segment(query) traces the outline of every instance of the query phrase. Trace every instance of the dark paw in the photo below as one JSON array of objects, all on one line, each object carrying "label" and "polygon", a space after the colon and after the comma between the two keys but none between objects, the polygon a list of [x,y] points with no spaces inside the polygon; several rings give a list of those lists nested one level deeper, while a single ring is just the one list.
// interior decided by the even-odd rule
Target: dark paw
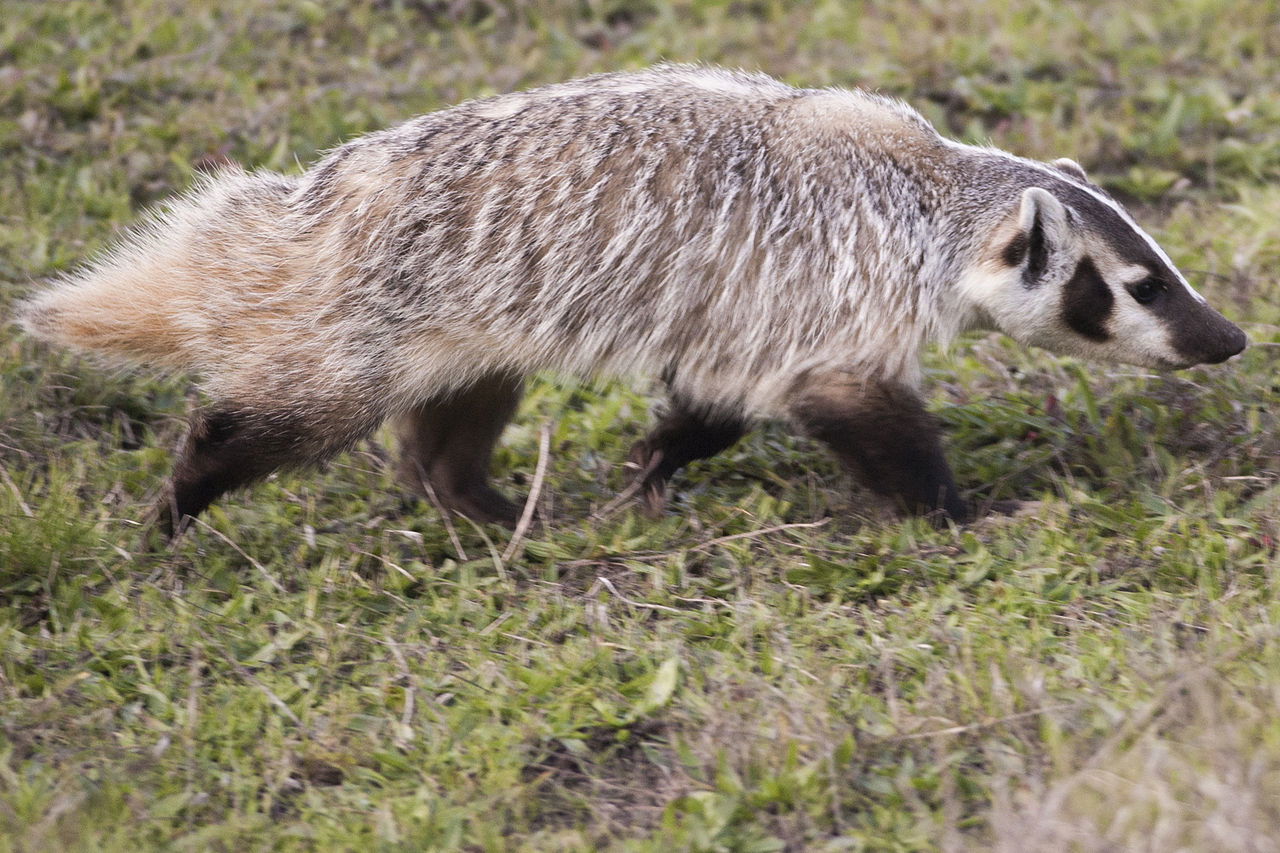
[{"label": "dark paw", "polygon": [[[420,467],[412,461],[406,461],[399,470],[399,481],[414,494],[421,496],[440,509],[462,516],[479,523],[496,523],[511,527],[515,526],[522,512],[522,506],[516,505],[486,483],[482,482],[451,488],[424,475]],[[440,478],[447,482],[451,478]]]},{"label": "dark paw", "polygon": [[522,508],[488,486],[476,486],[460,492],[445,492],[437,491],[437,500],[445,510],[479,523],[495,523],[514,528],[521,516]]}]

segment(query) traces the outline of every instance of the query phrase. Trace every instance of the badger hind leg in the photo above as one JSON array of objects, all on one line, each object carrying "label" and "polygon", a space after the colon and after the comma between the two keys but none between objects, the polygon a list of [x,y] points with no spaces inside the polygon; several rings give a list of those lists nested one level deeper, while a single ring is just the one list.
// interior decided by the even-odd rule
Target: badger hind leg
[{"label": "badger hind leg", "polygon": [[669,409],[652,431],[630,450],[628,461],[638,469],[636,476],[642,478],[642,499],[650,514],[657,514],[665,507],[667,481],[681,468],[694,461],[714,456],[734,445],[747,432],[747,424],[741,417],[695,403],[681,395],[673,395]]},{"label": "badger hind leg", "polygon": [[400,481],[413,491],[434,499],[443,509],[482,523],[493,522],[514,526],[519,516],[519,508],[489,485],[489,471],[493,450],[503,430],[515,413],[523,393],[523,381],[518,377],[503,373],[487,376],[464,388],[427,400],[400,416],[398,426],[402,457],[399,472]]},{"label": "badger hind leg", "polygon": [[810,377],[797,388],[790,407],[791,416],[804,433],[827,444],[846,468],[872,490],[897,502],[905,511],[963,523],[971,520],[971,512],[960,496],[942,448],[939,429],[916,392],[898,383],[869,381],[848,374],[838,373]]},{"label": "badger hind leg", "polygon": [[375,429],[382,415],[372,411],[347,408],[321,412],[317,406],[301,404],[291,408],[266,408],[221,401],[192,414],[186,437],[178,451],[173,473],[155,513],[159,528],[171,540],[223,493],[257,482],[278,469],[319,463],[349,447]]}]

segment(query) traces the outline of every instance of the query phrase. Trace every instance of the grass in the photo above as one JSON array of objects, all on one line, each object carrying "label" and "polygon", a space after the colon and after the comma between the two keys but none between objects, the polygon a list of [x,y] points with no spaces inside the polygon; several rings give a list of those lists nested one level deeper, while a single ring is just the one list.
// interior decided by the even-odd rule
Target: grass
[{"label": "grass", "polygon": [[342,139],[460,99],[670,58],[761,68],[798,84],[867,86],[907,98],[947,133],[1043,158],[1071,155],[1128,202],[1210,299],[1247,328],[1255,345],[1231,364],[1163,377],[1057,359],[992,335],[929,358],[932,407],[947,426],[956,473],[975,498],[1041,500],[1037,514],[942,531],[887,515],[849,487],[820,449],[771,424],[679,479],[671,512],[654,522],[630,507],[593,519],[623,484],[621,461],[648,421],[648,388],[630,383],[586,388],[548,377],[535,385],[497,455],[504,489],[526,493],[544,428],[550,437],[541,526],[506,560],[509,531],[443,522],[394,486],[385,433],[320,472],[282,476],[220,504],[174,552],[147,552],[136,524],[165,474],[187,401],[187,381],[109,372],[0,330],[0,848],[16,850],[929,850],[1276,850],[1280,814],[1280,486],[1276,347],[1280,345],[1280,136],[1278,13],[1272,3],[1195,0],[1111,4],[907,0],[864,4],[621,0],[212,3],[0,0],[0,315],[36,281],[82,261],[148,205],[188,185],[198,165],[222,158],[291,171]]}]

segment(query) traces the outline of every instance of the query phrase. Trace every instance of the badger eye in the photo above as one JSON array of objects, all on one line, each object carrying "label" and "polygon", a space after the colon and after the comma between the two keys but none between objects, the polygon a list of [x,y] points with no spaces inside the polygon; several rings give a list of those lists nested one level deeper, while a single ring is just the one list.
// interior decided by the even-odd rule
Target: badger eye
[{"label": "badger eye", "polygon": [[1131,286],[1130,293],[1137,302],[1144,305],[1152,303],[1158,296],[1163,289],[1159,282],[1152,279],[1144,279]]}]

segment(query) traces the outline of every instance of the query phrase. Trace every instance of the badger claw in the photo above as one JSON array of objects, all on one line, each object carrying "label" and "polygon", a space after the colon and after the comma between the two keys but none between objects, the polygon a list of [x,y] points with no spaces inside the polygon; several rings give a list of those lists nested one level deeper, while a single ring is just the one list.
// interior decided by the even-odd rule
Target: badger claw
[{"label": "badger claw", "polygon": [[643,509],[649,516],[659,516],[665,511],[667,503],[667,476],[659,469],[663,456],[662,451],[653,448],[648,441],[640,441],[633,446],[628,454],[627,467],[633,471],[629,479],[628,488],[638,488]]}]

